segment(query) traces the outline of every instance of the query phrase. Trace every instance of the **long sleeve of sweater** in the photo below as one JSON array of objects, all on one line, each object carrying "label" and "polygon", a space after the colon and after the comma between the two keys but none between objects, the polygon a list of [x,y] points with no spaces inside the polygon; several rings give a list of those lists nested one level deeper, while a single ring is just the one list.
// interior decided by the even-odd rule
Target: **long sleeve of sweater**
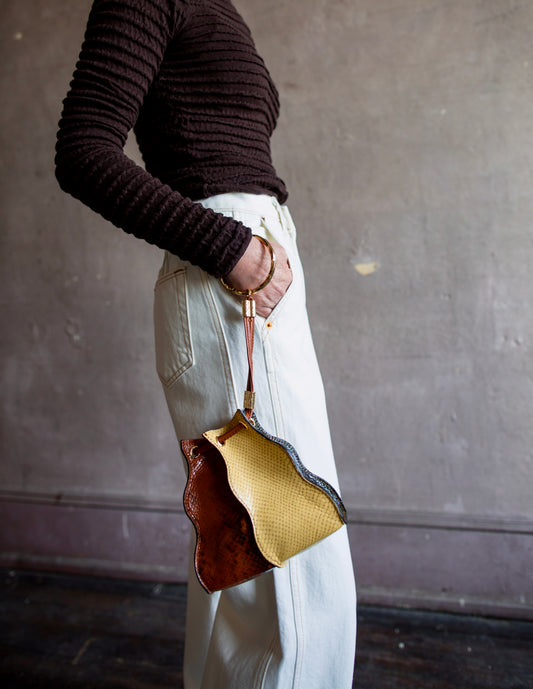
[{"label": "long sleeve of sweater", "polygon": [[245,251],[251,238],[251,231],[240,223],[204,208],[161,181],[126,156],[123,150],[129,132],[137,121],[141,107],[158,73],[170,41],[179,39],[180,26],[186,19],[186,3],[179,0],[94,0],[79,58],[60,121],[56,149],[56,177],[61,187],[123,230],[171,252],[217,276],[227,276]]}]

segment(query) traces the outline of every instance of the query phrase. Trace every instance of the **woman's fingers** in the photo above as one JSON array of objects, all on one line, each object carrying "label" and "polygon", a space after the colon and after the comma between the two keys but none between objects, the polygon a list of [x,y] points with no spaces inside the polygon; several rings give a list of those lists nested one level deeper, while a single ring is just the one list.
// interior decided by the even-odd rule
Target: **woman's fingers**
[{"label": "woman's fingers", "polygon": [[283,297],[292,282],[292,273],[285,251],[281,245],[274,245],[277,259],[276,269],[272,281],[262,290],[254,295],[258,316],[267,317]]}]

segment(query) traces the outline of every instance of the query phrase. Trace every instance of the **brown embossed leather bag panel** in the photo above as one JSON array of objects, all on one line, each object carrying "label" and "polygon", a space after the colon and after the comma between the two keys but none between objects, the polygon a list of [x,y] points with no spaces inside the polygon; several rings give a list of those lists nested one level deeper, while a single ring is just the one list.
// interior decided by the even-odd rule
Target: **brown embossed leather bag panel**
[{"label": "brown embossed leather bag panel", "polygon": [[203,438],[195,440],[185,440],[181,442],[182,451],[188,463],[189,473],[183,499],[185,511],[195,526],[197,539],[195,553],[195,567],[199,581],[209,593],[244,582],[272,568],[272,564],[265,559],[259,550],[254,537],[252,523],[246,510],[230,489],[224,460],[216,448]]}]

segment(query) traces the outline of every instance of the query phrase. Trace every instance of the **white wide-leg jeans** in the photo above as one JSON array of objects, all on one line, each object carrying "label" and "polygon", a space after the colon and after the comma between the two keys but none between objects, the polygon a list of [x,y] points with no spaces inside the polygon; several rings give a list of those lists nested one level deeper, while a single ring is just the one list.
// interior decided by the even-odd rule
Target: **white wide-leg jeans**
[{"label": "white wide-leg jeans", "polygon": [[[331,536],[291,559],[285,567],[273,570],[239,586],[209,596],[197,582],[191,557],[189,578],[184,673],[185,689],[352,689],[356,628],[356,594],[346,526]],[[162,382],[178,439],[199,437],[203,431],[225,425],[241,405],[248,372],[240,300],[223,287],[219,281],[198,268],[167,252],[155,287],[154,311],[157,370]],[[296,246],[296,233],[289,211],[271,196],[239,193],[217,195],[201,202],[204,206],[244,222],[255,233],[284,246],[293,272],[293,282],[268,319],[257,317],[254,356],[254,380],[257,396],[255,411],[264,429],[293,443],[306,467],[338,488],[323,389],[306,313],[304,277]]]}]

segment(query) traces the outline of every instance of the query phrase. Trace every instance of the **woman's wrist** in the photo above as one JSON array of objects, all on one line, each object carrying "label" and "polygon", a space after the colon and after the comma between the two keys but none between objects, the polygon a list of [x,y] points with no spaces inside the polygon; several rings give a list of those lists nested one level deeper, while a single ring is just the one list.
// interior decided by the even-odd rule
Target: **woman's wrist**
[{"label": "woman's wrist", "polygon": [[245,252],[231,272],[223,279],[223,284],[233,291],[246,294],[247,292],[257,290],[258,286],[261,290],[272,279],[275,268],[275,255],[271,244],[254,234]]}]

